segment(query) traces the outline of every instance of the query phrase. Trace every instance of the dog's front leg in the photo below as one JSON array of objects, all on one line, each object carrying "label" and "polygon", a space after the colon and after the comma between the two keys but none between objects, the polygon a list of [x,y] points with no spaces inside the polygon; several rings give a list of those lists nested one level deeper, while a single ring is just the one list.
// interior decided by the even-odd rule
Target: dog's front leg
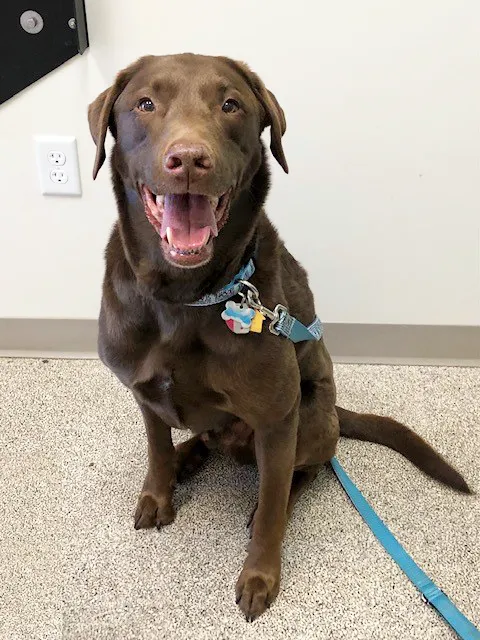
[{"label": "dog's front leg", "polygon": [[298,422],[298,405],[297,405],[281,423],[261,426],[255,430],[255,451],[260,477],[258,506],[247,558],[237,583],[236,590],[237,602],[248,620],[252,621],[266,610],[278,594],[281,569],[281,552],[287,519],[287,508],[292,480],[295,459]]},{"label": "dog's front leg", "polygon": [[148,469],[138,502],[135,517],[135,529],[155,527],[159,528],[164,525],[170,524],[175,519],[175,513],[172,501],[175,482],[175,452],[171,435],[171,429],[146,405],[139,403],[144,419],[148,442]]}]

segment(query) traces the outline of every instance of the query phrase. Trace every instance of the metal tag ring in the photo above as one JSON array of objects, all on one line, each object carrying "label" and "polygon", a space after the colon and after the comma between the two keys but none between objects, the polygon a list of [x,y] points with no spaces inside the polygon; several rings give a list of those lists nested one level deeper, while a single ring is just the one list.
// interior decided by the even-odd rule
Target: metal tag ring
[{"label": "metal tag ring", "polygon": [[239,282],[244,286],[250,291],[251,291],[254,297],[258,299],[259,299],[259,292],[258,290],[253,284],[246,280],[240,280]]}]

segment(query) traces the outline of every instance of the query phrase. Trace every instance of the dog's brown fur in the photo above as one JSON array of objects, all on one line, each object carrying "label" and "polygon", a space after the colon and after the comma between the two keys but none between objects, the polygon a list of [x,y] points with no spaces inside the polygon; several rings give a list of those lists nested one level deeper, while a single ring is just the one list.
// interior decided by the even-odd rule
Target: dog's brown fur
[{"label": "dog's brown fur", "polygon": [[[261,334],[232,335],[220,316],[222,306],[192,307],[184,305],[226,285],[255,251],[256,272],[250,281],[259,289],[264,306],[285,305],[296,318],[308,325],[316,314],[305,271],[286,249],[263,209],[270,182],[266,154],[259,137],[265,127],[271,127],[271,151],[286,172],[288,168],[281,143],[286,124],[283,111],[259,78],[244,65],[228,59],[185,54],[173,56],[142,58],[119,74],[114,84],[89,105],[89,123],[97,149],[95,176],[105,160],[104,142],[108,127],[117,141],[112,154],[112,174],[119,216],[106,250],[106,270],[100,319],[99,352],[104,363],[131,389],[143,415],[148,439],[149,465],[135,515],[136,528],[167,525],[175,519],[172,497],[175,482],[202,464],[212,444],[224,447],[241,462],[257,462],[260,475],[258,506],[252,517],[252,535],[248,555],[236,587],[237,601],[249,621],[264,613],[279,591],[282,543],[287,518],[296,500],[321,467],[333,457],[339,435],[377,442],[396,449],[429,475],[462,492],[470,491],[463,478],[424,441],[406,427],[388,418],[355,414],[335,406],[336,395],[331,361],[323,340],[297,344],[270,334],[265,326]],[[138,185],[147,181],[155,193],[182,192],[213,194],[234,187],[229,219],[213,242],[211,260],[193,270],[172,265],[160,249],[158,235],[147,220]],[[210,152],[214,169],[185,183],[166,174],[163,159],[173,141],[179,140],[203,144]],[[197,435],[174,451],[171,428],[187,428]],[[243,105],[239,114],[224,113],[220,107],[232,92]],[[146,95],[157,105],[155,113],[141,113],[135,106]]]}]

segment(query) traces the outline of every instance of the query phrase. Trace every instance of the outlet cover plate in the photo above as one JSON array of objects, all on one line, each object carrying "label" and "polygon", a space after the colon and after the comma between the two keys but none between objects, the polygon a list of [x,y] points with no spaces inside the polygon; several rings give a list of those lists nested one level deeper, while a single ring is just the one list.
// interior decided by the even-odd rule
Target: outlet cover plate
[{"label": "outlet cover plate", "polygon": [[[76,138],[73,136],[49,136],[39,135],[34,137],[36,152],[37,166],[41,193],[45,195],[81,195],[81,186]],[[52,180],[51,175],[53,170],[59,165],[52,161],[52,152],[57,152],[63,154],[65,161],[61,166],[61,170],[66,174],[67,178],[66,182],[61,182]]]}]

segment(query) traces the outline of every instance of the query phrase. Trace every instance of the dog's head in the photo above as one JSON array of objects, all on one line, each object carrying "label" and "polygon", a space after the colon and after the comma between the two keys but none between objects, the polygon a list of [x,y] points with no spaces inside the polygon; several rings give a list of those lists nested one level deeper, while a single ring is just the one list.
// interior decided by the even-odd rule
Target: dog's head
[{"label": "dog's head", "polygon": [[281,140],[286,128],[284,114],[275,97],[246,65],[227,58],[182,54],[173,56],[150,56],[142,58],[119,73],[113,85],[98,96],[89,108],[89,125],[97,150],[94,171],[94,178],[105,161],[105,140],[108,128],[115,139],[115,167],[127,189],[138,194],[143,203],[146,216],[158,236],[162,252],[169,263],[178,267],[197,267],[207,263],[213,255],[215,239],[228,219],[231,204],[242,191],[247,189],[262,161],[262,147],[260,136],[265,127],[271,126],[271,151],[286,173],[288,169]]}]

